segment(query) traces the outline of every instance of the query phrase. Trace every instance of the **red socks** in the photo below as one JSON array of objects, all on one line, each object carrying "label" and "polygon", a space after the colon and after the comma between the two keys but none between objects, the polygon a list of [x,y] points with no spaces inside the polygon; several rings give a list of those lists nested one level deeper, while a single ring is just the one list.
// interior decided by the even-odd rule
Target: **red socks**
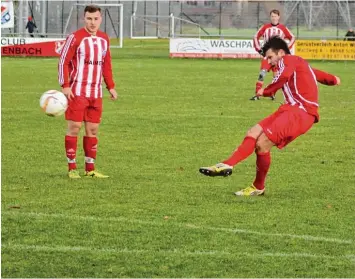
[{"label": "red socks", "polygon": [[242,143],[233,153],[227,160],[223,161],[223,163],[228,165],[233,166],[237,164],[248,157],[254,152],[256,143],[256,139],[252,137],[246,136],[248,137],[245,137]]},{"label": "red socks", "polygon": [[257,81],[256,84],[255,92],[256,94],[259,90],[260,89],[262,88],[263,84],[263,82],[261,81]]},{"label": "red socks", "polygon": [[[95,169],[94,165],[96,157],[98,139],[95,137],[90,137],[84,136],[83,140],[83,144],[85,155],[85,170],[87,171],[91,171]],[[77,168],[76,161],[77,141],[77,137],[75,136],[70,136],[66,135],[65,138],[65,146],[66,154],[68,162],[68,169],[69,171]]]},{"label": "red socks", "polygon": [[[223,163],[232,166],[234,166],[248,157],[254,152],[256,143],[256,139],[248,136],[244,138],[242,143],[233,153],[227,160],[223,161]],[[256,153],[257,158],[256,163],[256,176],[255,180],[253,184],[257,189],[262,190],[265,188],[265,181],[271,162],[271,157],[270,152],[260,153]]]},{"label": "red socks", "polygon": [[75,169],[76,169],[76,159],[77,141],[77,137],[75,136],[76,137],[66,135],[65,138],[65,146],[66,154],[68,162],[68,169],[69,171]]},{"label": "red socks", "polygon": [[84,136],[83,139],[83,144],[85,155],[85,170],[88,171],[93,171],[95,168],[94,164],[95,164],[96,155],[97,151],[97,147],[98,139],[95,137],[90,137]]},{"label": "red socks", "polygon": [[256,177],[253,184],[258,190],[263,190],[265,187],[265,179],[267,175],[271,162],[271,157],[270,152],[265,152],[267,153],[256,153],[257,157],[256,164]]}]

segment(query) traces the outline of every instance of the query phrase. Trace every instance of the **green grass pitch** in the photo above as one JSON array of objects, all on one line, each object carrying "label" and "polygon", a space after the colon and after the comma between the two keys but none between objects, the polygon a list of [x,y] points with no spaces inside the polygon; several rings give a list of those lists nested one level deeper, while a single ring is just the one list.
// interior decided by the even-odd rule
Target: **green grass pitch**
[{"label": "green grass pitch", "polygon": [[[198,168],[216,163],[227,157],[242,140],[248,128],[278,108],[283,96],[279,91],[275,102],[265,99],[258,102],[250,101],[259,67],[259,61],[237,60],[196,60],[168,58],[168,45],[166,41],[127,42],[123,50],[113,50],[113,71],[120,97],[116,104],[110,101],[106,92],[103,118],[99,134],[97,169],[112,176],[107,180],[83,179],[70,182],[66,176],[67,167],[64,149],[64,136],[66,129],[64,118],[51,118],[44,115],[39,108],[39,97],[46,90],[59,88],[57,81],[57,59],[16,59],[2,58],[2,250],[2,277],[98,277],[355,277],[354,194],[354,151],[355,63],[311,61],[311,66],[331,72],[341,77],[342,85],[338,87],[320,86],[320,121],[305,135],[299,138],[283,150],[273,150],[271,167],[267,181],[267,188],[265,197],[241,198],[233,196],[233,192],[249,185],[253,181],[255,170],[254,154],[236,167],[232,176],[227,178],[209,178],[198,173]],[[84,170],[82,141],[80,138],[77,158],[80,171]]]}]

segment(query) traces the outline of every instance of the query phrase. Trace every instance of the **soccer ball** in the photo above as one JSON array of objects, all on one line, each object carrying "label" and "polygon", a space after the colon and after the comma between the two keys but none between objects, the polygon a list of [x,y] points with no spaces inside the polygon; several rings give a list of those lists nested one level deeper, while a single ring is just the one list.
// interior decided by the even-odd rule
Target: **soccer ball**
[{"label": "soccer ball", "polygon": [[40,102],[40,106],[47,116],[59,116],[63,114],[66,110],[68,106],[68,101],[66,97],[62,92],[55,90],[49,90],[45,92],[41,95]]}]

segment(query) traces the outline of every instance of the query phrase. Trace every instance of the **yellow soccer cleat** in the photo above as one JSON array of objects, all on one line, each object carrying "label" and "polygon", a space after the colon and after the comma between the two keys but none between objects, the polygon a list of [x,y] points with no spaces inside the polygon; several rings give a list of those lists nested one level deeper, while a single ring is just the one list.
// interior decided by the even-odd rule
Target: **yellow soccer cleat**
[{"label": "yellow soccer cleat", "polygon": [[109,178],[109,176],[103,174],[95,170],[91,171],[85,173],[85,177],[92,178]]},{"label": "yellow soccer cleat", "polygon": [[237,196],[255,196],[264,195],[264,193],[265,189],[261,190],[258,189],[253,185],[250,186],[244,189],[234,193]]},{"label": "yellow soccer cleat", "polygon": [[68,173],[68,177],[72,179],[76,179],[81,178],[80,174],[79,174],[78,170],[74,169],[70,170]]},{"label": "yellow soccer cleat", "polygon": [[207,176],[225,176],[223,177],[230,176],[232,173],[233,167],[229,165],[222,163],[218,163],[218,164],[208,167],[201,167],[199,170],[199,172]]}]

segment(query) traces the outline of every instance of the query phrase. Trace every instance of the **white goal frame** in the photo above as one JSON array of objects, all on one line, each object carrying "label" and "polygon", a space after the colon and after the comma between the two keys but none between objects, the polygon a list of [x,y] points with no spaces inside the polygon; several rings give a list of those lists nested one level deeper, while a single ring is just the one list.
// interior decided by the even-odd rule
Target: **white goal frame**
[{"label": "white goal frame", "polygon": [[64,30],[63,35],[68,35],[67,32],[69,24],[69,22],[73,13],[74,9],[75,8],[79,6],[80,7],[84,7],[88,5],[96,5],[100,7],[118,7],[119,9],[119,38],[118,36],[119,41],[119,45],[110,45],[111,48],[123,48],[123,4],[114,4],[116,3],[110,4],[105,4],[97,3],[99,4],[91,3],[84,4],[82,3],[72,3],[72,6],[70,10],[69,15],[66,22]]},{"label": "white goal frame", "polygon": [[[180,36],[187,37],[196,37],[200,38],[201,36],[201,29],[200,25],[196,23],[182,18],[176,17],[171,13],[169,16],[149,15],[136,15],[134,12],[131,16],[130,21],[130,38],[133,39],[147,39],[170,38],[175,38],[176,36],[175,30],[176,24],[177,21],[184,22],[194,26],[198,29],[198,34],[184,34]],[[149,18],[162,19],[168,19],[170,24],[170,28],[169,32],[170,36],[137,36],[134,34],[135,22],[136,19],[139,19],[149,24],[155,25],[155,27],[158,34],[159,32],[159,23],[156,22],[149,19]]]}]

